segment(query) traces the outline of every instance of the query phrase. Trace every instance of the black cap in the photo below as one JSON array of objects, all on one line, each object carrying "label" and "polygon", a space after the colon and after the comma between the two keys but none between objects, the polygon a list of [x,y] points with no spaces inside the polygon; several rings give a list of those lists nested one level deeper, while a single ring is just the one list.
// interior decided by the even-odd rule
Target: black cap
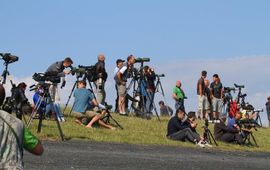
[{"label": "black cap", "polygon": [[202,76],[207,76],[207,71],[203,70],[201,73]]},{"label": "black cap", "polygon": [[121,62],[125,62],[125,60],[119,59],[117,59],[116,64],[119,64]]}]

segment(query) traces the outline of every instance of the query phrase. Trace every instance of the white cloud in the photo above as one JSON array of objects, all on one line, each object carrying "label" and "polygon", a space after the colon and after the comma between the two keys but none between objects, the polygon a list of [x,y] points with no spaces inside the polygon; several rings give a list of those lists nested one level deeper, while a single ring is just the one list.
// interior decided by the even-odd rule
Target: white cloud
[{"label": "white cloud", "polygon": [[[181,80],[188,99],[185,104],[188,111],[197,109],[196,85],[202,70],[207,70],[209,80],[211,81],[212,74],[218,73],[224,86],[231,86],[235,83],[246,85],[244,91],[248,94],[247,101],[255,106],[255,108],[265,108],[265,104],[267,96],[270,96],[270,91],[269,87],[270,81],[269,77],[270,73],[269,65],[270,61],[270,56],[261,56],[257,57],[253,57],[241,57],[225,59],[188,59],[182,60],[182,59],[153,64],[149,64],[154,67],[157,73],[163,73],[167,76],[165,78],[161,78],[162,84],[168,104],[174,108],[174,103],[171,97],[172,93],[172,89],[176,80]],[[107,98],[107,102],[114,105],[116,95],[113,77],[111,73],[114,68],[114,66],[107,64],[108,68],[107,69],[109,76],[108,80],[106,84]],[[75,81],[75,77],[67,76],[67,83],[65,88],[60,90],[62,103],[65,104]],[[36,82],[30,77],[15,78],[13,82],[17,83],[23,81],[30,85]],[[163,100],[163,97],[159,94],[157,94],[156,103],[157,104],[159,100]],[[33,94],[34,93],[27,91],[27,95],[30,99]],[[7,84],[6,89],[10,88],[10,84]],[[265,120],[265,113],[263,113]],[[73,98],[70,103],[71,105]]]}]

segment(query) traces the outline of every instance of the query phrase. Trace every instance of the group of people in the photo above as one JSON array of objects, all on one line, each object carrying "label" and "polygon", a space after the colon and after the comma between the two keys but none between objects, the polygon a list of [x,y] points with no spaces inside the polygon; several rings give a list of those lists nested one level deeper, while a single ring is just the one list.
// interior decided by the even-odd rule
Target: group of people
[{"label": "group of people", "polygon": [[[200,119],[207,119],[214,120],[219,119],[219,117],[222,112],[222,108],[223,86],[220,79],[218,74],[214,74],[212,78],[213,80],[210,85],[210,81],[207,79],[207,71],[201,71],[201,76],[198,81],[197,84],[198,106],[197,117]],[[178,80],[176,83],[175,87],[173,89],[173,98],[175,102],[175,110],[180,109],[184,111],[186,114],[185,109],[184,102],[187,97],[185,95],[184,90],[180,87],[182,87],[182,83]]]}]

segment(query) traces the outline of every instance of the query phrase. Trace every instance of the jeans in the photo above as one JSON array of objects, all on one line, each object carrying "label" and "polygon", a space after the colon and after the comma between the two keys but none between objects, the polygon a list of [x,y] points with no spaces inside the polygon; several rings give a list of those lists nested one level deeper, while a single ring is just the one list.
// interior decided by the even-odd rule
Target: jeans
[{"label": "jeans", "polygon": [[185,141],[186,139],[190,141],[191,142],[196,143],[200,141],[201,139],[199,135],[200,134],[198,134],[190,129],[191,128],[188,128],[181,130],[175,133],[168,136],[168,138],[174,140]]},{"label": "jeans", "polygon": [[184,100],[178,100],[180,101],[176,101],[175,106],[175,107],[176,110],[181,109],[183,111],[185,112],[183,113],[187,113],[185,111]]},{"label": "jeans", "polygon": [[148,113],[152,112],[154,103],[153,104],[154,100],[154,92],[150,91],[148,91],[146,97],[145,111]]}]

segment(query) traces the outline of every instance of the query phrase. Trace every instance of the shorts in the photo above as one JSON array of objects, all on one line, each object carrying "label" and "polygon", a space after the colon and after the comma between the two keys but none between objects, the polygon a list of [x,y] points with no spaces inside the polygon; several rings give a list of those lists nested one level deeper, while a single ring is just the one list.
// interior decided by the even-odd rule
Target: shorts
[{"label": "shorts", "polygon": [[121,84],[119,85],[117,85],[118,93],[119,96],[124,97],[126,94],[126,86]]},{"label": "shorts", "polygon": [[207,98],[204,96],[202,96],[198,95],[198,110],[203,111],[205,111],[206,106],[205,102],[206,103]]},{"label": "shorts", "polygon": [[212,100],[212,104],[213,112],[216,112],[221,113],[222,112],[222,108],[223,102],[222,104],[222,99],[219,99],[214,97]]},{"label": "shorts", "polygon": [[99,113],[91,110],[87,110],[85,113],[77,112],[73,112],[72,114],[74,117],[79,119],[84,118],[93,118],[95,116],[101,114]]}]

